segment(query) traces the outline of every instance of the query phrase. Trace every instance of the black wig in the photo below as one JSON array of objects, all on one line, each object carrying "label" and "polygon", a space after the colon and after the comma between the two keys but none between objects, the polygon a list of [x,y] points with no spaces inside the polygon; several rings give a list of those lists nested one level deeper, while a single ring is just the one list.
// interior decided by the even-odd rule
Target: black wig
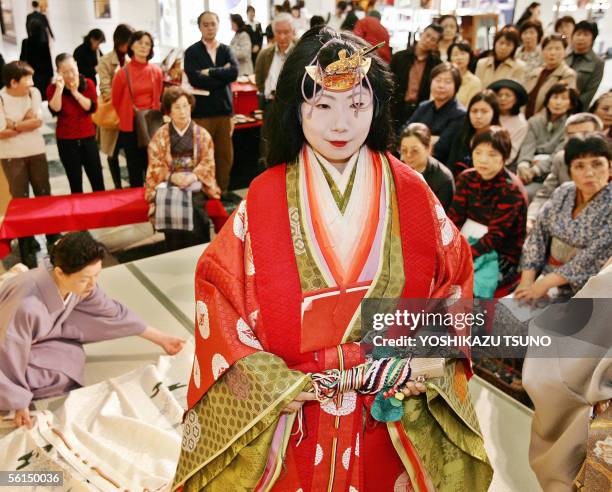
[{"label": "black wig", "polygon": [[[359,38],[349,33],[338,33],[325,27],[318,26],[306,32],[289,55],[282,68],[276,88],[275,97],[266,120],[265,133],[267,153],[266,160],[268,167],[284,163],[291,163],[297,158],[305,140],[300,119],[300,109],[304,99],[302,93],[302,82],[306,66],[310,64],[323,45],[334,38],[338,39],[319,52],[318,63],[324,67],[338,59],[338,51],[345,49],[349,56],[367,45]],[[373,151],[387,151],[394,139],[390,111],[390,101],[392,90],[392,77],[385,63],[374,53],[369,53],[372,60],[367,76],[373,92],[374,113],[370,130],[365,143]],[[307,75],[305,83],[305,94],[312,94],[314,81]],[[363,86],[368,87],[364,79]],[[322,89],[317,84],[317,91]]]}]

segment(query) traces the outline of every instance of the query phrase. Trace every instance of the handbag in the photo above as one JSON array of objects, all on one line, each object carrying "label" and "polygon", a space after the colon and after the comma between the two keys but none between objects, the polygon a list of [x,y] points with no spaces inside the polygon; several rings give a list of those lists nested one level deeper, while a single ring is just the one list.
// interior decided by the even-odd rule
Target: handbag
[{"label": "handbag", "polygon": [[92,115],[92,119],[95,125],[102,128],[113,130],[119,130],[119,118],[111,100],[106,101],[99,95],[96,110]]},{"label": "handbag", "polygon": [[152,137],[155,133],[163,124],[163,115],[161,111],[156,109],[138,109],[134,103],[134,98],[127,64],[124,68],[126,76],[128,88],[132,102],[134,114],[134,128],[137,138],[138,147],[142,148],[147,147]]},{"label": "handbag", "polygon": [[163,185],[158,187],[155,194],[155,229],[159,231],[168,230],[173,230],[192,231],[194,227],[193,220],[193,214],[192,191],[173,186],[167,181],[165,188]]}]

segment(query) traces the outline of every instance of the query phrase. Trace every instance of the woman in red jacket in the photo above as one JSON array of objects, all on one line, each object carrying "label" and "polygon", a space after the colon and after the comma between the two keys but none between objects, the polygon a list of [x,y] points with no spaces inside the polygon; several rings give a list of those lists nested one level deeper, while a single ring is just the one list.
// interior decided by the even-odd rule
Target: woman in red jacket
[{"label": "woman in red jacket", "polygon": [[59,157],[66,171],[70,187],[72,193],[83,193],[82,170],[85,170],[93,191],[104,191],[104,184],[99,151],[95,139],[96,130],[92,120],[91,115],[96,109],[97,96],[94,82],[79,73],[77,64],[73,56],[67,53],[62,53],[56,57],[57,77],[55,83],[48,85],[46,92],[50,111],[57,116],[56,134]]},{"label": "woman in red jacket", "polygon": [[120,140],[126,153],[130,187],[141,187],[144,183],[144,178],[147,168],[147,147],[139,147],[134,125],[134,107],[140,110],[147,109],[160,109],[160,101],[163,83],[163,75],[161,69],[148,61],[153,57],[153,37],[146,31],[137,31],[132,34],[128,43],[128,54],[131,59],[122,70],[118,71],[113,81],[112,88],[112,102],[118,114],[120,122]]}]

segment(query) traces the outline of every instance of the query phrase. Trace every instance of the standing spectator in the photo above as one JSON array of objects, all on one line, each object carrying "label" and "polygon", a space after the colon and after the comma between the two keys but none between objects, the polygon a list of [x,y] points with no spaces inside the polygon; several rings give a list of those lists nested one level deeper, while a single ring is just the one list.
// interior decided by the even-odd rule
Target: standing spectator
[{"label": "standing spectator", "polygon": [[[504,165],[510,155],[511,145],[509,135],[505,129],[498,127],[493,127],[488,131],[475,137],[472,146],[472,156],[474,168],[466,170],[458,176],[456,183],[456,191],[450,211],[449,217],[465,236],[472,237],[471,248],[474,260],[491,251],[496,251],[498,256],[499,281],[497,285],[504,286],[512,283],[517,275],[517,269],[526,232],[525,227],[527,204],[524,188],[516,176],[507,170]],[[474,235],[474,231],[479,229],[482,233]],[[471,227],[467,222],[481,227]],[[475,276],[479,273],[477,268]]]},{"label": "standing spectator", "polygon": [[289,14],[281,13],[274,18],[271,25],[274,33],[275,44],[263,49],[257,61],[255,69],[256,83],[258,90],[260,101],[260,107],[265,111],[268,105],[274,98],[277,81],[283,66],[288,55],[294,46],[294,42],[295,32],[293,26],[293,19]]},{"label": "standing spectator", "polygon": [[543,36],[543,30],[540,22],[526,21],[519,27],[520,36],[522,44],[518,49],[516,53],[516,58],[524,62],[526,67],[526,73],[529,74],[542,66],[543,60],[540,44]]},{"label": "standing spectator", "polygon": [[461,37],[459,34],[459,26],[456,17],[450,14],[441,16],[438,22],[443,29],[443,33],[438,43],[438,50],[441,61],[450,61],[449,54],[449,50],[450,46],[460,41]]},{"label": "standing spectator", "polygon": [[432,144],[431,133],[428,127],[421,123],[411,123],[403,132],[400,138],[400,156],[402,161],[421,174],[427,183],[439,200],[444,209],[448,210],[453,198],[454,192],[454,180],[451,172],[447,167],[431,156]]},{"label": "standing spectator", "polygon": [[328,27],[340,32],[343,23],[346,17],[346,11],[348,6],[347,1],[341,0],[336,3],[335,10],[334,14],[331,14],[327,23]]},{"label": "standing spectator", "polygon": [[[528,232],[532,229],[541,208],[552,195],[555,190],[563,183],[571,181],[569,172],[564,160],[564,150],[559,150],[553,158],[550,172],[530,203],[528,208],[527,225]],[[579,113],[571,116],[566,120],[565,127],[564,138],[566,141],[575,136],[584,136],[602,132],[603,126],[601,120],[595,115],[588,113]]]},{"label": "standing spectator", "polygon": [[263,43],[263,33],[261,24],[255,20],[255,8],[251,5],[249,5],[246,10],[247,18],[246,27],[251,40],[252,50],[252,63],[254,67],[255,65],[257,56],[261,50]]},{"label": "standing spectator", "polygon": [[564,36],[567,40],[571,40],[576,24],[575,19],[571,16],[567,15],[560,18],[555,22],[554,31]]},{"label": "standing spectator", "polygon": [[532,117],[528,121],[529,128],[518,157],[517,174],[525,185],[530,199],[535,195],[542,182],[550,171],[552,158],[562,147],[565,122],[570,115],[576,112],[580,105],[576,91],[562,84],[557,84],[550,88],[546,95],[544,102],[544,110]]},{"label": "standing spectator", "polygon": [[[33,1],[31,5],[32,5],[33,12],[27,15],[26,20],[26,31],[29,38],[34,34],[39,37],[39,41],[42,42],[48,43],[50,37],[54,40],[54,36],[47,18],[46,15],[41,12],[39,1]],[[31,22],[38,22],[42,25],[43,29],[34,33],[31,31]]]},{"label": "standing spectator", "polygon": [[395,53],[392,57],[390,68],[394,75],[396,83],[392,100],[392,111],[396,129],[402,128],[421,102],[429,100],[430,95],[431,73],[435,66],[441,63],[437,54],[437,45],[442,35],[443,30],[439,25],[431,24],[422,32],[416,45]]},{"label": "standing spectator", "polygon": [[524,246],[521,261],[521,281],[514,294],[517,300],[537,300],[546,296],[551,288],[558,287],[560,297],[569,297],[582,288],[589,278],[596,274],[612,255],[612,190],[611,173],[612,153],[609,143],[601,135],[573,136],[565,146],[564,161],[572,180],[557,188],[550,199],[542,208]]},{"label": "standing spectator", "polygon": [[305,15],[304,15],[302,7],[297,3],[292,7],[290,9],[290,13],[293,18],[294,26],[298,38],[308,30],[309,26],[309,21]]},{"label": "standing spectator", "polygon": [[603,123],[603,132],[610,141],[612,141],[612,89],[599,97],[591,107],[589,111],[599,117]]},{"label": "standing spectator", "polygon": [[122,69],[118,71],[112,83],[112,102],[119,116],[120,124],[120,134],[119,138],[126,155],[130,187],[141,187],[144,183],[144,178],[147,168],[147,152],[146,147],[139,147],[137,135],[134,126],[135,109],[160,109],[160,101],[163,88],[163,73],[158,66],[148,62],[153,56],[154,43],[151,34],[145,31],[136,31],[131,36],[128,42],[128,49],[127,54],[131,59]]},{"label": "standing spectator", "polygon": [[[272,45],[275,41],[274,42],[273,21],[266,27],[265,34],[268,46],[268,47]],[[285,10],[282,5],[274,5],[274,13],[272,18],[274,19],[278,16],[284,13],[291,14]],[[293,19],[291,15],[288,16]]]},{"label": "standing spectator", "polygon": [[164,125],[156,132],[148,146],[149,164],[146,177],[145,198],[149,203],[149,218],[155,218],[155,200],[156,188],[163,183],[192,191],[193,222],[193,230],[164,230],[168,250],[175,250],[210,241],[209,224],[205,206],[206,198],[220,198],[221,193],[215,179],[215,168],[213,142],[207,130],[194,123],[191,118],[191,112],[196,103],[193,95],[178,87],[169,87],[164,93],[162,100],[163,111],[170,116],[171,122]]},{"label": "standing spectator", "polygon": [[376,10],[370,10],[366,17],[358,21],[353,29],[353,33],[360,37],[373,46],[383,42],[386,44],[377,50],[377,54],[387,63],[391,63],[391,52],[389,44],[390,35],[386,28],[381,23],[381,14]]},{"label": "standing spectator", "polygon": [[313,15],[310,20],[310,27],[311,29],[317,27],[325,27],[325,19],[321,16],[317,15]]},{"label": "standing spectator", "polygon": [[511,156],[507,165],[513,168],[513,165],[528,131],[528,124],[525,116],[521,113],[520,108],[526,104],[528,95],[523,86],[515,81],[507,79],[502,79],[491,84],[488,88],[496,92],[500,113],[500,125],[507,130],[511,138],[512,146]]},{"label": "standing spectator", "polygon": [[231,14],[230,17],[232,30],[235,34],[230,42],[230,46],[239,66],[238,73],[240,75],[250,75],[253,73],[252,50],[251,40],[244,22],[242,18],[239,14]]},{"label": "standing spectator", "polygon": [[540,22],[541,8],[541,4],[537,2],[532,2],[525,10],[518,20],[515,24],[519,27],[526,21],[535,21]]},{"label": "standing spectator", "polygon": [[205,90],[209,92],[208,96],[197,95],[195,108],[193,114],[195,122],[206,129],[212,137],[214,146],[217,182],[224,193],[228,190],[231,170],[233,162],[233,146],[231,137],[233,129],[231,117],[233,113],[231,83],[236,80],[238,73],[238,64],[229,47],[216,40],[219,24],[218,14],[206,10],[198,18],[198,25],[202,35],[202,39],[191,46],[186,50],[184,59],[185,71],[191,85],[196,88]]},{"label": "standing spectator", "polygon": [[[113,50],[102,57],[96,69],[99,76],[100,86],[100,94],[103,101],[107,103],[111,101],[112,91],[112,84],[115,74],[125,65],[129,39],[134,30],[126,24],[119,24],[116,28],[113,34]],[[101,152],[107,155],[108,165],[113,181],[115,189],[122,189],[119,161],[119,153],[121,146],[119,142],[119,130],[104,128],[98,128],[98,136]]]},{"label": "standing spectator", "polygon": [[577,77],[576,86],[580,95],[580,99],[584,108],[589,107],[603,77],[605,61],[596,54],[593,49],[594,42],[598,35],[598,28],[595,22],[585,20],[576,24],[572,37],[572,52],[567,56],[566,61],[569,66],[576,72]]},{"label": "standing spectator", "polygon": [[[13,198],[29,197],[29,186],[31,185],[35,196],[50,195],[50,186],[44,139],[39,129],[42,125],[42,102],[40,93],[33,83],[33,69],[24,61],[16,61],[4,65],[2,76],[5,86],[0,92],[0,161],[9,185],[10,193]],[[22,262],[31,268],[36,266],[35,248],[36,244],[34,238],[19,238],[19,248]],[[47,242],[52,242],[51,236]]]},{"label": "standing spectator", "polygon": [[38,90],[44,99],[46,95],[46,89],[53,76],[53,68],[48,40],[42,41],[44,37],[42,34],[44,27],[42,23],[37,19],[33,19],[28,23],[29,33],[28,37],[22,40],[20,56],[20,60],[28,63],[34,71],[33,80],[34,85]]},{"label": "standing spectator", "polygon": [[448,50],[448,58],[451,63],[457,67],[461,75],[462,82],[457,95],[457,99],[463,106],[467,106],[474,95],[481,91],[482,86],[480,81],[469,69],[472,65],[473,54],[471,46],[467,42],[460,41],[451,44]]},{"label": "standing spectator", "polygon": [[451,170],[454,176],[456,176],[466,169],[472,167],[471,156],[471,152],[472,142],[478,134],[484,133],[490,130],[491,126],[498,126],[500,112],[496,94],[491,90],[487,89],[476,94],[471,100],[468,106],[464,125],[456,134],[453,139],[447,163],[447,167]]},{"label": "standing spectator", "polygon": [[55,83],[46,88],[50,111],[57,116],[56,134],[59,156],[68,177],[71,193],[83,193],[82,176],[82,171],[84,167],[93,191],[104,191],[104,184],[99,152],[95,139],[96,130],[91,117],[96,108],[97,93],[93,81],[79,73],[75,59],[67,53],[56,56],[56,66],[58,74]]},{"label": "standing spectator", "polygon": [[417,122],[427,125],[434,136],[433,156],[443,163],[447,162],[449,155],[453,138],[460,129],[467,111],[456,99],[456,94],[461,84],[461,77],[457,68],[447,61],[433,68],[431,75],[431,100],[422,102],[406,124]]},{"label": "standing spectator", "polygon": [[542,109],[545,97],[549,89],[554,85],[561,84],[574,88],[576,87],[576,72],[570,68],[565,62],[565,52],[567,45],[567,41],[560,34],[553,34],[545,37],[542,43],[542,49],[544,65],[527,75],[525,83],[525,88],[529,94],[528,101],[525,111],[526,118],[529,118]]},{"label": "standing spectator", "polygon": [[100,61],[103,55],[102,51],[100,49],[100,45],[106,41],[104,33],[99,29],[91,29],[83,39],[83,43],[75,49],[73,55],[78,67],[79,72],[85,77],[90,79],[94,82],[94,86],[97,85],[96,78],[96,68]]},{"label": "standing spectator", "polygon": [[523,62],[515,59],[515,55],[520,43],[520,38],[517,29],[512,26],[506,26],[495,34],[493,54],[479,60],[476,69],[475,74],[480,80],[483,86],[486,87],[497,80],[508,79],[523,83],[525,76],[525,66]]},{"label": "standing spectator", "polygon": [[355,26],[359,19],[355,13],[354,10],[349,10],[351,11],[348,11],[342,24],[340,28],[341,31],[348,31],[352,32],[353,31]]}]

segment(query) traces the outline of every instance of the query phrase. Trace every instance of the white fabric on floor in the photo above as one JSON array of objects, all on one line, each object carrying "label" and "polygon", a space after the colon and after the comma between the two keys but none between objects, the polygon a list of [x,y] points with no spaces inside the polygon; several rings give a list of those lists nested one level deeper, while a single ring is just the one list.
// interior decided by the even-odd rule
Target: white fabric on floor
[{"label": "white fabric on floor", "polygon": [[39,411],[32,431],[22,428],[12,431],[0,439],[0,470],[21,470],[26,471],[65,470],[63,490],[92,490],[96,491],[139,490],[159,491],[168,489],[171,484],[180,452],[182,431],[182,418],[186,403],[187,386],[191,370],[194,350],[193,340],[189,340],[182,351],[174,357],[161,356],[158,362],[91,386],[72,391],[55,412]]}]

